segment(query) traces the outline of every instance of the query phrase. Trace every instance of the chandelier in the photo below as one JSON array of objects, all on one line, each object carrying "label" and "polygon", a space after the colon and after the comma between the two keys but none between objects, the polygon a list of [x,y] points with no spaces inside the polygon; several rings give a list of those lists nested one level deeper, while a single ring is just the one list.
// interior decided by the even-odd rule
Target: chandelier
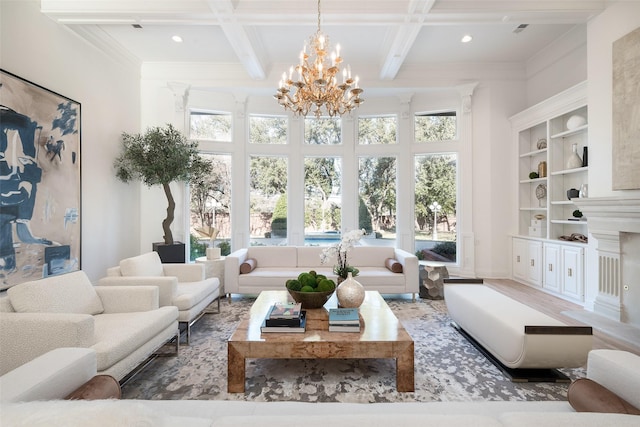
[{"label": "chandelier", "polygon": [[[336,50],[327,58],[327,53],[330,49],[329,39],[320,29],[320,0],[318,0],[318,27],[316,33],[310,37],[309,44],[311,53],[307,54],[307,42],[305,42],[298,65],[290,67],[288,75],[284,72],[274,97],[285,110],[290,110],[297,115],[305,116],[315,107],[314,113],[317,119],[322,115],[323,111],[331,117],[345,114],[358,107],[365,100],[360,97],[364,90],[358,87],[358,77],[352,78],[350,66],[345,67],[340,74],[340,65],[342,61],[340,54],[340,46],[336,44]],[[294,82],[294,69],[297,74],[297,78]]]}]

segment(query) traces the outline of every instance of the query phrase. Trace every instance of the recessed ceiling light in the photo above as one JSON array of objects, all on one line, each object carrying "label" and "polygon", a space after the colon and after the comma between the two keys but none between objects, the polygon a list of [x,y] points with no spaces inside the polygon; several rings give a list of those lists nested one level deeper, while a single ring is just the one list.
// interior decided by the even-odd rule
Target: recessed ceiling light
[{"label": "recessed ceiling light", "polygon": [[182,37],[181,37],[178,35],[174,35],[173,37],[172,35],[172,40],[177,43],[181,43],[183,41]]},{"label": "recessed ceiling light", "polygon": [[471,41],[472,41],[473,37],[470,35],[464,35],[461,40],[462,43],[467,43]]}]

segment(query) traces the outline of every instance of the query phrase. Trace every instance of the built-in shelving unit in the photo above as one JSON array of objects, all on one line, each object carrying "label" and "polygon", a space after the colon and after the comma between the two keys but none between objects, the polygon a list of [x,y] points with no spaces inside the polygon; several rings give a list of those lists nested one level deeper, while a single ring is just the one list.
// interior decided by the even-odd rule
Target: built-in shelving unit
[{"label": "built-in shelving unit", "polygon": [[575,149],[579,157],[583,158],[584,147],[588,147],[588,115],[586,81],[512,117],[512,122],[517,163],[515,184],[517,188],[517,227],[513,236],[513,255],[512,272],[515,279],[578,302],[582,302],[584,251],[585,244],[578,241],[566,241],[566,237],[576,233],[587,236],[587,221],[573,216],[577,208],[566,193],[571,189],[588,189],[588,164],[581,164],[577,167],[567,164]]}]

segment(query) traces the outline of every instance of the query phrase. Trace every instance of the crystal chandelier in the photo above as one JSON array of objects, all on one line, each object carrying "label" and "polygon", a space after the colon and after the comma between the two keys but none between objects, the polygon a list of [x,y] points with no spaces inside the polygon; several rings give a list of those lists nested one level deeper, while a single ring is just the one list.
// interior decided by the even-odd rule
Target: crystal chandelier
[{"label": "crystal chandelier", "polygon": [[[300,60],[298,65],[290,67],[288,75],[284,72],[274,97],[281,106],[297,115],[306,116],[314,106],[315,108],[314,114],[318,118],[324,113],[332,117],[345,114],[358,107],[365,100],[359,97],[363,90],[358,85],[358,77],[352,78],[350,66],[342,70],[341,83],[339,82],[340,66],[342,59],[340,55],[340,46],[336,44],[336,50],[327,58],[327,54],[330,49],[329,39],[320,29],[320,0],[318,0],[318,28],[316,33],[310,37],[309,42],[311,53],[307,54],[307,41],[300,54]],[[294,69],[297,74],[297,80],[294,81]]]}]

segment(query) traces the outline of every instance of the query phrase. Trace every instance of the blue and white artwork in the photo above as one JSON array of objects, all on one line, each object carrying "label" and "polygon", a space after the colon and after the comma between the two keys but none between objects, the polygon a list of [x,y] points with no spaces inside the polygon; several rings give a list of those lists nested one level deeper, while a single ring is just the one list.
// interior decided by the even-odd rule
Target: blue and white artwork
[{"label": "blue and white artwork", "polygon": [[0,291],[16,284],[56,274],[66,273],[80,268],[80,249],[81,237],[80,214],[81,201],[80,172],[80,104],[0,69]]}]

